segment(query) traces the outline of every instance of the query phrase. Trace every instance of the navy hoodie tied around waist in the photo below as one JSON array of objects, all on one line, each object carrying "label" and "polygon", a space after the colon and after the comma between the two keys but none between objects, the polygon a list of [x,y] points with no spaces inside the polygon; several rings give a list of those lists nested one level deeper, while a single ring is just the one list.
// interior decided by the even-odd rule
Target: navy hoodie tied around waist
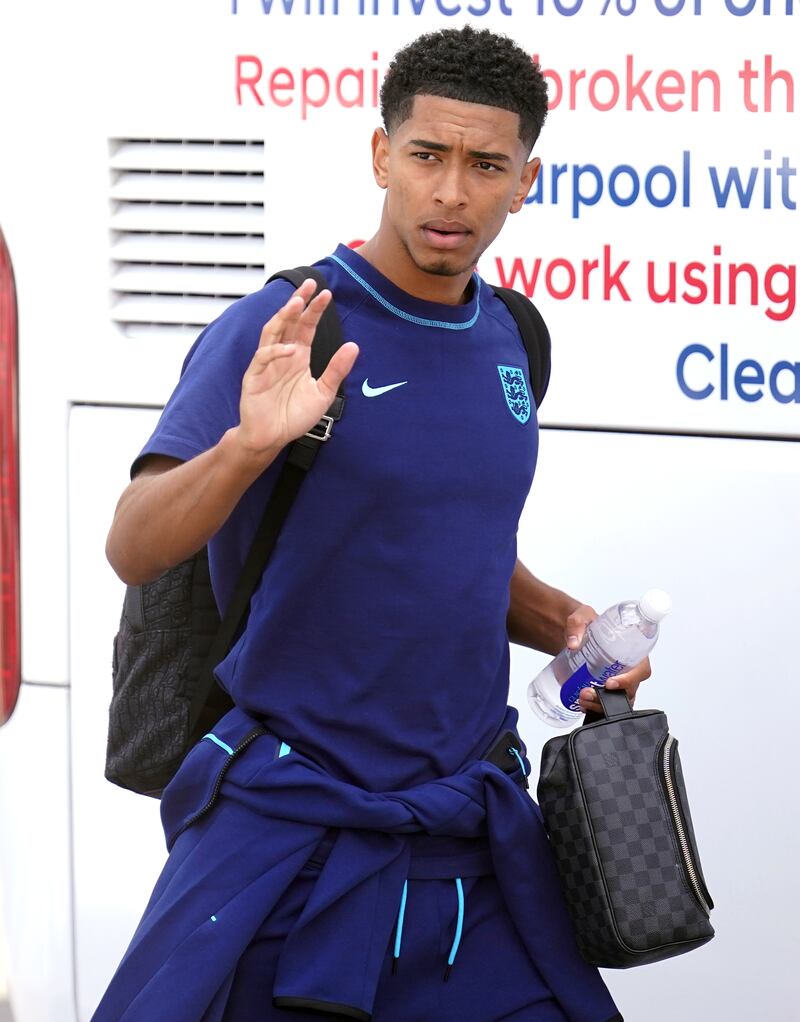
[{"label": "navy hoodie tied around waist", "polygon": [[[338,780],[296,750],[284,756],[281,742],[240,709],[233,709],[214,729],[215,740],[202,740],[192,751],[162,798],[162,819],[171,855],[130,946],[92,1022],[197,1022],[224,992],[240,957],[271,910],[332,827],[336,837],[309,900],[282,948],[273,994],[275,1004],[314,1007],[355,1019],[370,1020],[382,963],[395,925],[405,881],[413,873],[412,836],[421,834],[488,839],[492,869],[524,946],[571,1022],[622,1022],[598,971],[583,961],[576,948],[551,851],[537,806],[511,776],[484,760],[471,762],[455,774],[403,791],[375,793]],[[179,837],[190,827],[206,831],[183,857]],[[505,729],[514,727],[516,712],[510,710]]]}]

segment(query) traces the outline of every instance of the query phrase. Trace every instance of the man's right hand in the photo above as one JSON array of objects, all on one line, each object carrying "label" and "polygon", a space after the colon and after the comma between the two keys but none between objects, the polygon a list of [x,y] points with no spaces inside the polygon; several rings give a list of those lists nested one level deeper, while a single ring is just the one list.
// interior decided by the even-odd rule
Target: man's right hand
[{"label": "man's right hand", "polygon": [[351,369],[359,352],[356,344],[348,342],[337,351],[320,379],[315,380],[310,373],[310,352],[315,330],[332,294],[325,289],[307,305],[316,284],[308,279],[263,328],[257,350],[243,378],[240,397],[240,423],[226,431],[216,445],[185,462],[152,454],[120,498],[106,545],[108,558],[118,575],[128,584],[142,584],[198,551],[220,528],[247,489],[286,445],[311,429],[332,404],[341,382]]},{"label": "man's right hand", "polygon": [[319,379],[314,379],[310,370],[311,345],[320,319],[332,296],[330,290],[324,290],[308,302],[315,289],[315,282],[308,278],[263,327],[258,348],[243,378],[240,403],[240,425],[234,432],[243,453],[249,457],[272,460],[279,450],[311,429],[332,404],[341,383],[351,370],[359,350],[354,342],[346,342],[340,347]]}]

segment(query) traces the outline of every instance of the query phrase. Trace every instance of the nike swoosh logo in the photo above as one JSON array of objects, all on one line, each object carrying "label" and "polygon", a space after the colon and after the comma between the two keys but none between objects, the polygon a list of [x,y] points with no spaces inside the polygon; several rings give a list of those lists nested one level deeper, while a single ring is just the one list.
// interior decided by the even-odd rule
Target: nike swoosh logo
[{"label": "nike swoosh logo", "polygon": [[405,385],[408,381],[403,381],[385,386],[373,388],[368,383],[368,379],[365,379],[362,385],[362,393],[367,397],[375,397],[381,395],[401,386]]}]

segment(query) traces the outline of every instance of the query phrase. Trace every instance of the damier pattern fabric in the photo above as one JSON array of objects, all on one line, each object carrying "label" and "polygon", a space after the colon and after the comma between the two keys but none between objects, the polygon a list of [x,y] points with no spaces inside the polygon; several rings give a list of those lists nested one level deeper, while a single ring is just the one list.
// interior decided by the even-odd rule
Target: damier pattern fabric
[{"label": "damier pattern fabric", "polygon": [[[568,736],[553,739],[544,746],[538,796],[563,884],[580,951],[586,960],[598,966],[622,968],[668,958],[692,949],[710,940],[715,932],[690,883],[663,779],[663,749],[669,733],[666,715],[660,711],[641,711],[578,728]],[[675,742],[672,758],[675,788],[696,869],[707,904],[714,907],[703,883]]]}]

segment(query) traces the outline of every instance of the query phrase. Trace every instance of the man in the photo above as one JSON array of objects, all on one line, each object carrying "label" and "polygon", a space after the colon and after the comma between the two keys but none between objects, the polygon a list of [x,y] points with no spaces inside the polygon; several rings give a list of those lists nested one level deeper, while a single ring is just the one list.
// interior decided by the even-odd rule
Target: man
[{"label": "man", "polygon": [[[237,705],[192,751],[161,801],[170,857],[132,943],[95,1017],[96,1021],[235,1022],[333,1017],[393,1022],[565,1022],[610,1022],[621,1019],[597,972],[581,961],[575,949],[539,815],[521,786],[526,769],[508,694],[508,638],[552,653],[579,643],[593,610],[533,577],[516,559],[516,528],[537,461],[537,420],[512,415],[497,370],[515,366],[530,400],[526,354],[514,321],[473,269],[509,214],[520,210],[540,167],[529,155],[546,115],[546,88],[538,67],[508,39],[468,28],[425,35],[396,55],[382,89],[383,128],[373,134],[373,175],[386,196],[378,232],[355,253],[343,246],[320,262],[348,337],[318,381],[309,375],[309,345],[331,293],[277,282],[235,304],[200,336],[153,436],[134,465],[133,481],[120,500],[106,548],[112,565],[128,584],[148,581],[208,543],[217,603],[226,606],[288,444],[317,424],[345,380],[347,409],[301,489],[251,606],[246,630],[216,672]],[[632,695],[650,670],[646,663],[615,680]],[[593,693],[583,691],[581,708],[597,708]]]}]

